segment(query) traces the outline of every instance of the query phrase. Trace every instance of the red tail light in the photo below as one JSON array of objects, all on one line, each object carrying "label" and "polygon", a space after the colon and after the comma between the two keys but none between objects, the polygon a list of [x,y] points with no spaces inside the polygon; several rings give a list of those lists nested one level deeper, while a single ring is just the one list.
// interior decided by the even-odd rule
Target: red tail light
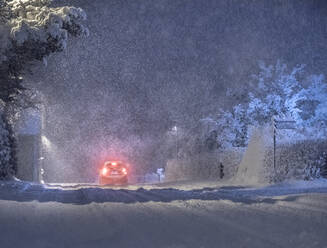
[{"label": "red tail light", "polygon": [[126,168],[122,168],[122,171],[124,175],[127,175],[127,171]]},{"label": "red tail light", "polygon": [[102,170],[102,175],[106,175],[108,171],[108,170],[105,166]]}]

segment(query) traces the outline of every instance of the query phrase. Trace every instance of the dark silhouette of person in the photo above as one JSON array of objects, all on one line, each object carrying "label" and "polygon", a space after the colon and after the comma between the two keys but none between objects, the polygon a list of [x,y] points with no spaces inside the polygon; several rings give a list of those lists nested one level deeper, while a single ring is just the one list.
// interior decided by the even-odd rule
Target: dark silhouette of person
[{"label": "dark silhouette of person", "polygon": [[224,167],[222,163],[221,162],[219,167],[220,169],[220,178],[221,180],[224,176]]}]

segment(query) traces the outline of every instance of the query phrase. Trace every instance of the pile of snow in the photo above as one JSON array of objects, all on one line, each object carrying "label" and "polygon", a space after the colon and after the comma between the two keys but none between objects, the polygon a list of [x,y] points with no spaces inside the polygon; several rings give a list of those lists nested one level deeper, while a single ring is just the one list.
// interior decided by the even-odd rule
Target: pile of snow
[{"label": "pile of snow", "polygon": [[273,187],[295,188],[294,189],[299,188],[297,189],[302,189],[309,188],[307,189],[318,188],[327,187],[327,179],[323,178],[318,178],[320,179],[310,180],[293,180],[295,179],[287,180],[276,185]]},{"label": "pile of snow", "polygon": [[264,187],[242,187],[234,185],[225,186],[221,184],[214,185],[209,183],[204,182],[200,185],[193,185],[193,182],[186,182],[178,186],[168,183],[163,186],[157,185],[131,186],[123,187],[99,187],[95,185],[80,185],[60,186],[42,185],[34,183],[29,183],[20,181],[0,182],[0,200],[22,201],[57,202],[79,204],[88,204],[92,202],[99,203],[110,202],[125,203],[148,202],[167,202],[183,200],[227,200],[242,203],[253,203],[261,201],[262,197],[280,196],[284,195],[310,193],[327,193],[327,179],[322,179],[313,181],[290,181],[286,183],[277,184]]},{"label": "pile of snow", "polygon": [[234,182],[242,184],[253,185],[269,183],[269,175],[267,175],[266,164],[266,159],[269,149],[271,149],[272,132],[272,128],[268,126],[263,127],[252,127],[251,130],[250,140],[246,151],[241,162],[238,167],[237,173],[233,179]]}]

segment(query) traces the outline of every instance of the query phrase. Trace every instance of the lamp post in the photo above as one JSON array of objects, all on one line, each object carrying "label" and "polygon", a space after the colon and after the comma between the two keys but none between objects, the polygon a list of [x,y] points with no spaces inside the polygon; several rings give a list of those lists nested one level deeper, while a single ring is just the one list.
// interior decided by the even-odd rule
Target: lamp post
[{"label": "lamp post", "polygon": [[46,99],[44,95],[40,92],[39,91],[41,101],[40,102],[40,111],[39,109],[40,115],[40,125],[39,144],[39,154],[38,173],[38,178],[37,178],[39,183],[44,183],[44,177],[43,179],[44,171],[45,148],[44,139],[44,134],[46,118]]},{"label": "lamp post", "polygon": [[178,130],[177,126],[174,126],[172,129],[174,133],[175,137],[175,145],[176,147],[175,146],[176,156],[176,161],[178,158]]}]

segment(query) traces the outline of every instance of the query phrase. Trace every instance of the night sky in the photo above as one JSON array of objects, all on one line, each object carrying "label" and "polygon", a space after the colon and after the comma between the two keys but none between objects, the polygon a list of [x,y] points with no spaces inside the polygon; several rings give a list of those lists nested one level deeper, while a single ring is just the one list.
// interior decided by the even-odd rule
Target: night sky
[{"label": "night sky", "polygon": [[[190,127],[201,118],[216,114],[219,107],[227,108],[243,100],[251,75],[258,71],[258,62],[262,61],[268,64],[276,64],[277,60],[287,64],[290,68],[298,64],[306,64],[306,73],[327,74],[327,1],[321,0],[246,0],[242,1],[230,0],[199,0],[121,1],[101,0],[87,1],[55,1],[59,5],[72,5],[83,8],[88,16],[87,25],[90,31],[89,38],[71,40],[66,51],[49,58],[47,67],[40,65],[35,66],[33,75],[26,78],[26,82],[41,90],[47,99],[47,136],[66,153],[83,158],[88,151],[87,161],[94,161],[98,151],[113,143],[130,154],[137,154],[145,164],[157,163],[160,167],[164,163],[154,150],[159,146],[166,132],[175,125],[186,128]],[[81,166],[81,161],[67,159],[76,166]],[[226,90],[230,90],[234,93],[226,97]]]}]

